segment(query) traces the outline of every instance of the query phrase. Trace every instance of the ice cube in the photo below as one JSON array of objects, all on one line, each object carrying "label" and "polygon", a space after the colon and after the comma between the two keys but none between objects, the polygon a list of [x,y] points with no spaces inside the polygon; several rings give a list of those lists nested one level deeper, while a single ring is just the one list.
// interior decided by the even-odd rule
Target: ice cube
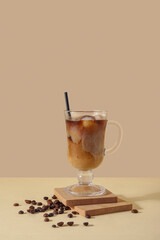
[{"label": "ice cube", "polygon": [[93,116],[88,115],[84,115],[85,116],[81,117],[81,120],[90,120],[94,121],[95,119],[95,117]]},{"label": "ice cube", "polygon": [[105,118],[103,116],[98,113],[95,113],[94,116],[96,120],[103,120]]},{"label": "ice cube", "polygon": [[68,134],[71,138],[74,143],[79,143],[81,139],[81,128],[77,126],[71,126],[69,127],[67,133],[68,131]]},{"label": "ice cube", "polygon": [[89,127],[93,125],[94,123],[95,117],[93,116],[86,115],[81,118],[82,122],[82,125],[85,127]]}]

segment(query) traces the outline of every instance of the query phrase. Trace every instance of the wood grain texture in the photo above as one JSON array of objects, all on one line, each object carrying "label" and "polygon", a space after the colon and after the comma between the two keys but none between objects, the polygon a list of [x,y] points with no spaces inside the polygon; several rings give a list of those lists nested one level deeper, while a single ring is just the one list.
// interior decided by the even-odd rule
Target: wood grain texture
[{"label": "wood grain texture", "polygon": [[132,209],[132,204],[123,200],[118,198],[116,203],[109,203],[99,204],[85,205],[75,206],[74,209],[75,210],[81,215],[84,216],[86,216],[86,214],[93,216],[104,214],[113,213],[117,212],[128,211]]},{"label": "wood grain texture", "polygon": [[113,193],[106,189],[106,193],[104,195],[92,197],[83,197],[75,196],[70,194],[65,191],[65,188],[55,188],[54,191],[54,193],[63,204],[70,206],[88,205],[93,204],[110,203],[116,203],[117,201],[117,196],[113,194]]}]

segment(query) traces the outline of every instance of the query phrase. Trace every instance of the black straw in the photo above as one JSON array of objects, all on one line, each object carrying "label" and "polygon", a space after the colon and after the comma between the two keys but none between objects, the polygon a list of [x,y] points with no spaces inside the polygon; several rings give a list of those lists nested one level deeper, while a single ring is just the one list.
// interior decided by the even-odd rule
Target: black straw
[{"label": "black straw", "polygon": [[69,104],[68,93],[66,92],[64,93],[65,95],[66,108],[68,112],[69,117],[71,118],[71,116]]}]

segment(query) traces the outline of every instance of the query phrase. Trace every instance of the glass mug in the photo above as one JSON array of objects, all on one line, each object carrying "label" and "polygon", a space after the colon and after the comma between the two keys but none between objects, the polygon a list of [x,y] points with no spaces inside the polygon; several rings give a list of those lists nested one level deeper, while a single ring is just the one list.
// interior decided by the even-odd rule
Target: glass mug
[{"label": "glass mug", "polygon": [[[66,129],[67,133],[68,149],[68,159],[72,166],[79,170],[78,173],[78,184],[72,185],[65,188],[68,193],[79,196],[97,196],[105,193],[105,188],[102,186],[92,184],[93,176],[92,169],[98,167],[101,163],[106,153],[111,153],[116,150],[119,146],[121,142],[122,136],[122,129],[119,123],[115,121],[111,121],[107,119],[108,112],[106,111],[94,110],[96,111],[71,111],[65,110]],[[110,124],[115,125],[118,130],[118,137],[116,142],[114,146],[108,149],[104,148],[105,132],[106,127]]]}]

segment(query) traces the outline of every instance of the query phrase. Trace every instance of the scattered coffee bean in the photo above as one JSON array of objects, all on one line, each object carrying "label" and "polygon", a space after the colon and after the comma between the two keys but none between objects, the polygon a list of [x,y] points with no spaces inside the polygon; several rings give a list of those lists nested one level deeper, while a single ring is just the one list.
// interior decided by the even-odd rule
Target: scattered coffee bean
[{"label": "scattered coffee bean", "polygon": [[48,206],[49,205],[53,203],[51,199],[48,199],[47,202]]},{"label": "scattered coffee bean", "polygon": [[44,217],[48,217],[50,215],[46,213],[42,216]]},{"label": "scattered coffee bean", "polygon": [[43,204],[40,202],[38,202],[37,205],[40,206]]},{"label": "scattered coffee bean", "polygon": [[68,224],[67,225],[71,226],[75,223],[71,221],[66,223]]},{"label": "scattered coffee bean", "polygon": [[72,214],[68,214],[68,217],[71,218],[74,216]]},{"label": "scattered coffee bean", "polygon": [[136,209],[132,209],[131,212],[134,213],[138,213],[138,210]]},{"label": "scattered coffee bean", "polygon": [[30,209],[30,213],[33,214],[35,213],[35,209]]},{"label": "scattered coffee bean", "polygon": [[43,206],[42,208],[42,212],[46,211],[48,208],[48,206]]},{"label": "scattered coffee bean", "polygon": [[90,218],[92,217],[88,214],[87,213],[86,218]]},{"label": "scattered coffee bean", "polygon": [[58,210],[59,206],[58,204],[54,204],[55,208],[57,208]]},{"label": "scattered coffee bean", "polygon": [[70,210],[71,208],[69,206],[65,206],[65,210]]},{"label": "scattered coffee bean", "polygon": [[59,205],[60,208],[63,208],[64,206],[64,204],[60,202]]},{"label": "scattered coffee bean", "polygon": [[28,210],[26,211],[30,213],[30,209],[26,209]]},{"label": "scattered coffee bean", "polygon": [[38,203],[34,200],[33,200],[30,202],[34,205],[36,205]]},{"label": "scattered coffee bean", "polygon": [[31,204],[31,200],[26,200],[24,201],[28,204]]},{"label": "scattered coffee bean", "polygon": [[43,205],[43,206],[46,210],[50,207],[48,205]]},{"label": "scattered coffee bean", "polygon": [[20,214],[24,214],[24,211],[20,210],[18,213]]},{"label": "scattered coffee bean", "polygon": [[44,200],[48,200],[48,196],[47,198],[45,195]]},{"label": "scattered coffee bean", "polygon": [[55,208],[54,204],[52,204],[48,207],[51,209],[54,209]]},{"label": "scattered coffee bean", "polygon": [[56,228],[56,225],[54,224],[51,226],[54,228]]},{"label": "scattered coffee bean", "polygon": [[36,208],[32,205],[28,207],[30,208],[28,209],[34,209]]},{"label": "scattered coffee bean", "polygon": [[49,217],[55,216],[54,215],[53,213],[49,213],[48,216]]},{"label": "scattered coffee bean", "polygon": [[74,211],[72,211],[72,214],[77,215],[75,214],[80,214],[78,212]]},{"label": "scattered coffee bean", "polygon": [[59,214],[63,214],[64,212],[65,211],[61,210],[57,213]]},{"label": "scattered coffee bean", "polygon": [[19,203],[14,203],[13,206],[19,206]]},{"label": "scattered coffee bean", "polygon": [[40,213],[42,209],[41,207],[40,207],[37,208]]},{"label": "scattered coffee bean", "polygon": [[55,215],[58,214],[58,212],[55,208],[53,212]]},{"label": "scattered coffee bean", "polygon": [[53,194],[52,199],[57,199],[56,195],[54,195]]},{"label": "scattered coffee bean", "polygon": [[54,204],[58,204],[59,202],[59,200],[55,200],[54,203]]},{"label": "scattered coffee bean", "polygon": [[35,212],[40,212],[38,208],[37,209],[36,207]]},{"label": "scattered coffee bean", "polygon": [[59,226],[63,226],[64,222],[58,222],[57,225]]},{"label": "scattered coffee bean", "polygon": [[47,217],[45,217],[44,220],[45,222],[49,222],[49,218]]},{"label": "scattered coffee bean", "polygon": [[88,222],[84,222],[83,224],[84,226],[88,226]]}]

